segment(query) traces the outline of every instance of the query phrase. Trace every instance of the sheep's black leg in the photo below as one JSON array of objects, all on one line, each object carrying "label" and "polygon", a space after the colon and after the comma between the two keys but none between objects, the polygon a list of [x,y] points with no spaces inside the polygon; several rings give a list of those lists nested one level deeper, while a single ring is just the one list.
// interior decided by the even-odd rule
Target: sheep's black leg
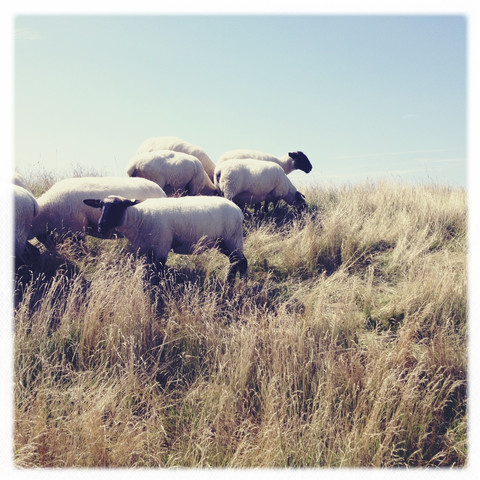
[{"label": "sheep's black leg", "polygon": [[238,271],[241,279],[246,279],[247,273],[248,262],[244,255],[237,252],[233,252],[229,255],[230,265],[229,271],[227,275],[227,282],[232,284],[235,280],[236,274]]},{"label": "sheep's black leg", "polygon": [[217,247],[221,253],[225,255],[229,258],[230,264],[229,270],[227,276],[227,282],[233,284],[237,272],[239,272],[241,278],[246,279],[248,262],[244,255],[236,250],[232,252],[226,245],[222,239],[217,245]]},{"label": "sheep's black leg", "polygon": [[147,275],[147,279],[151,284],[153,286],[159,284],[160,278],[164,276],[166,259],[155,259],[155,255],[153,250],[149,250],[146,252],[144,252],[147,262],[146,271]]},{"label": "sheep's black leg", "polygon": [[185,195],[190,196],[192,196],[196,195],[192,192],[194,192],[194,188],[192,184],[193,180],[192,180],[186,184],[185,189]]},{"label": "sheep's black leg", "polygon": [[38,248],[33,245],[28,241],[27,240],[25,247],[24,256],[27,260],[32,259],[36,259],[40,256],[40,252]]}]

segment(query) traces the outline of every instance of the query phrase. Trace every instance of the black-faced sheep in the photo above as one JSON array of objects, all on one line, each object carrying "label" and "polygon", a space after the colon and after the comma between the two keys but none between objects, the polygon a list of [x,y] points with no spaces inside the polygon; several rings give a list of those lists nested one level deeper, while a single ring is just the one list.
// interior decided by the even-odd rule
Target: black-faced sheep
[{"label": "black-faced sheep", "polygon": [[296,188],[279,165],[273,162],[251,159],[231,159],[218,164],[215,170],[214,179],[215,185],[224,197],[241,206],[247,204],[258,204],[264,201],[277,204],[281,199],[300,210],[306,206],[304,196]]},{"label": "black-faced sheep", "polygon": [[286,174],[288,174],[297,169],[308,173],[312,170],[312,166],[306,155],[302,152],[298,151],[289,153],[282,157],[277,157],[268,153],[255,150],[243,149],[239,149],[237,150],[231,150],[222,154],[217,163],[219,164],[225,161],[233,159],[254,159],[276,163],[281,166]]},{"label": "black-faced sheep", "polygon": [[71,233],[84,237],[87,233],[98,237],[97,227],[100,216],[100,212],[87,207],[82,201],[86,198],[96,197],[103,198],[109,195],[119,195],[141,199],[166,197],[164,191],[155,183],[149,180],[141,178],[117,177],[77,177],[62,180],[56,183],[46,192],[38,198],[39,212],[33,221],[30,238],[36,237],[44,243],[50,238],[52,233],[60,234]]},{"label": "black-faced sheep", "polygon": [[116,196],[101,199],[84,199],[85,204],[102,211],[98,227],[100,233],[104,234],[116,229],[129,240],[136,251],[147,256],[156,265],[161,267],[165,264],[170,250],[182,254],[191,254],[199,249],[216,247],[229,258],[231,265],[226,279],[230,283],[234,281],[237,271],[241,277],[246,277],[247,261],[243,253],[243,215],[240,209],[230,201],[219,197],[188,197],[157,199],[149,199],[141,202]]}]

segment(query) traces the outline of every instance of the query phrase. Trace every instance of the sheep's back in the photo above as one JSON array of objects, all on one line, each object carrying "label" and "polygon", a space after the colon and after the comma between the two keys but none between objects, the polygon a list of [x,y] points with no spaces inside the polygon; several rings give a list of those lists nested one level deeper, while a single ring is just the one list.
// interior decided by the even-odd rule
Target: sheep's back
[{"label": "sheep's back", "polygon": [[149,180],[141,178],[99,177],[86,177],[61,180],[54,185],[38,199],[39,213],[35,219],[32,233],[33,237],[44,232],[46,228],[60,232],[67,230],[74,232],[83,232],[89,223],[97,224],[101,214],[100,209],[94,209],[84,204],[83,200],[89,198],[102,199],[110,195],[119,195],[129,198],[142,199],[166,196],[162,189],[155,183]]},{"label": "sheep's back", "polygon": [[173,136],[164,136],[162,137],[153,137],[148,139],[141,144],[136,153],[148,152],[158,150],[171,150],[186,153],[198,158],[210,179],[213,179],[213,176],[215,165],[205,151],[200,147]]},{"label": "sheep's back", "polygon": [[276,163],[280,165],[280,161],[278,157],[268,153],[256,150],[248,149],[238,149],[225,152],[221,155],[217,163],[222,163],[228,160],[237,159],[254,159],[263,161],[267,161]]},{"label": "sheep's back", "polygon": [[170,150],[157,150],[150,152],[137,153],[131,161],[127,170],[128,175],[134,177],[142,177],[153,181],[162,187],[167,184],[177,189],[181,189],[193,179],[195,179],[198,191],[203,187],[205,174],[204,169],[199,159],[192,155],[182,152],[178,152]]},{"label": "sheep's back", "polygon": [[210,239],[235,237],[235,242],[239,242],[238,236],[242,237],[243,214],[239,208],[231,202],[223,198],[217,197],[197,196],[191,197],[160,199],[150,199],[140,203],[133,208],[140,212],[142,220],[141,229],[144,236],[150,233],[154,236],[164,236],[167,231],[172,232],[173,236],[180,238],[186,242],[195,243],[206,235]]},{"label": "sheep's back", "polygon": [[254,196],[264,196],[277,187],[282,178],[285,174],[280,166],[272,162],[266,162],[255,159],[231,159],[224,162],[217,167],[217,172],[220,172],[220,183],[227,184],[231,194],[234,195],[244,192],[249,192]]}]

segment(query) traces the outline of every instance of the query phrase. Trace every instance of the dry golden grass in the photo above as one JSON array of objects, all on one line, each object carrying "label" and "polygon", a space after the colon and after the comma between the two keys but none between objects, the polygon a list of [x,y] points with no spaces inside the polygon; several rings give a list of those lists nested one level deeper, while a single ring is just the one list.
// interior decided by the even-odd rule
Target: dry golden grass
[{"label": "dry golden grass", "polygon": [[465,466],[467,461],[467,278],[466,274],[467,214],[465,190],[436,186],[413,186],[379,183],[352,187],[312,188],[306,193],[310,208],[301,218],[281,219],[291,214],[286,207],[271,221],[246,220],[245,253],[249,261],[249,284],[238,283],[232,296],[222,288],[228,267],[225,257],[215,252],[169,257],[170,271],[156,284],[150,281],[145,263],[132,254],[126,241],[102,241],[90,238],[81,250],[66,239],[56,254],[44,252],[28,272],[18,275],[15,317],[15,464],[20,467],[326,467]]}]

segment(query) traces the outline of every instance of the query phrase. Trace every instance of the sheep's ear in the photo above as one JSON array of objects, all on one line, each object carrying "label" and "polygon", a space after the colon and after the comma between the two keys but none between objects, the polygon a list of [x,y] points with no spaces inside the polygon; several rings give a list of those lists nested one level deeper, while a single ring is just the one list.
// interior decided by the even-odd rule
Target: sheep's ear
[{"label": "sheep's ear", "polygon": [[128,206],[132,206],[137,204],[141,202],[143,200],[131,199],[128,202]]},{"label": "sheep's ear", "polygon": [[301,192],[297,191],[296,194],[296,200],[299,201],[303,201],[304,203],[305,199],[305,194],[304,196]]},{"label": "sheep's ear", "polygon": [[94,208],[102,208],[103,204],[102,200],[96,199],[87,199],[83,200],[84,204]]}]

